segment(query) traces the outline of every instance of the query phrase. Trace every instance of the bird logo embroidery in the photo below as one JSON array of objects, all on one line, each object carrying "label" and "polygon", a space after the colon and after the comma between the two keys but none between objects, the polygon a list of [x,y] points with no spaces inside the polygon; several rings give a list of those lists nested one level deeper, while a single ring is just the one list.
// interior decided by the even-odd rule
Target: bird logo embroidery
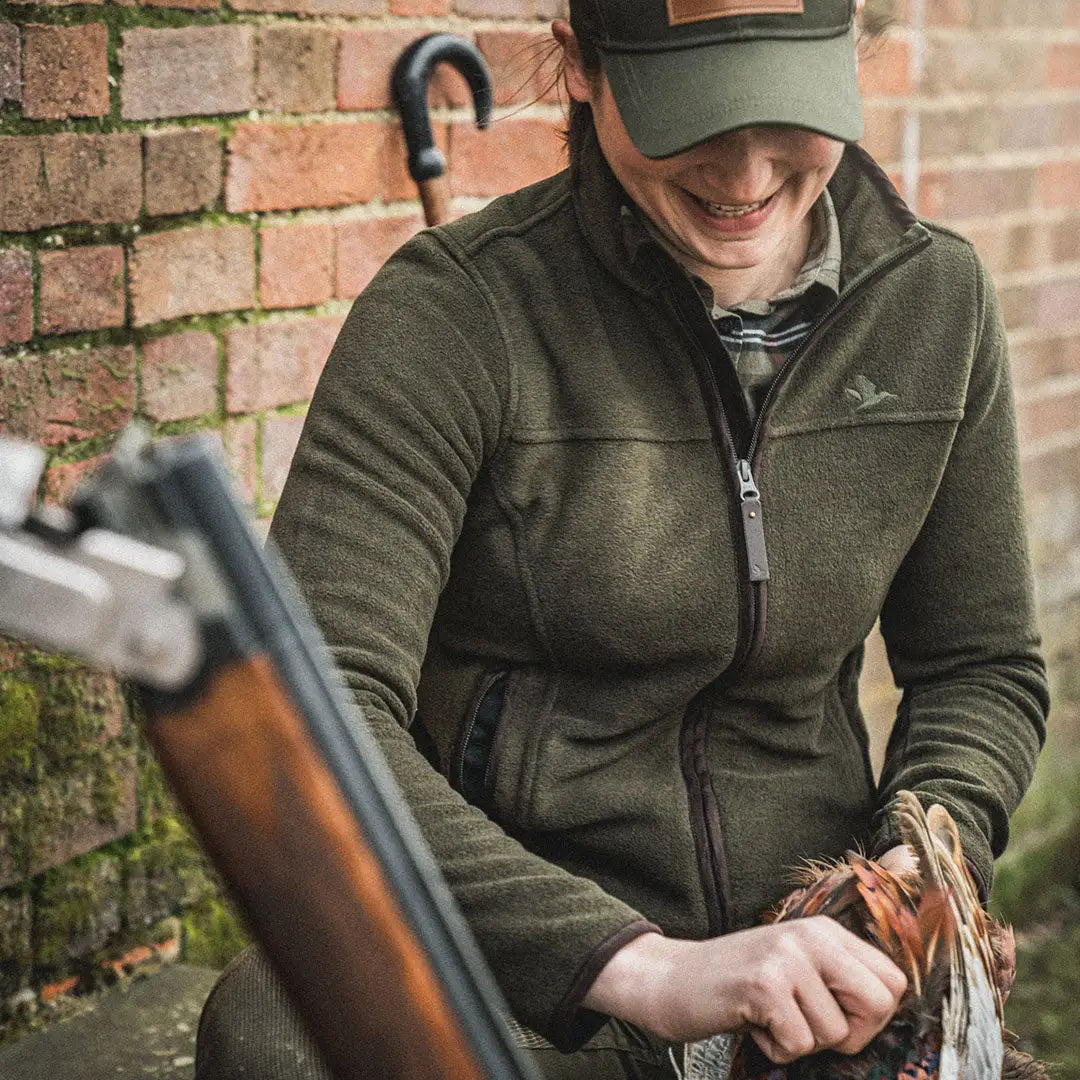
[{"label": "bird logo embroidery", "polygon": [[899,400],[899,396],[891,392],[879,389],[871,380],[864,375],[860,374],[854,378],[854,386],[845,388],[845,394],[852,403],[853,411],[857,413],[863,413],[875,408],[891,400]]}]

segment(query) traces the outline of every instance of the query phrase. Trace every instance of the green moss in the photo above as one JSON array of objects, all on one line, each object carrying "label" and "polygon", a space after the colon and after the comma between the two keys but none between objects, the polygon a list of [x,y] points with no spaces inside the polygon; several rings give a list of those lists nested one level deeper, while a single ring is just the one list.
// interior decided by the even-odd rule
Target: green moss
[{"label": "green moss", "polygon": [[37,692],[33,686],[12,676],[0,676],[0,776],[10,776],[28,772],[36,750],[40,711],[40,704]]},{"label": "green moss", "polygon": [[189,910],[182,919],[183,931],[183,957],[187,963],[218,968],[223,967],[246,946],[250,939],[240,919],[229,903],[218,896],[207,900]]},{"label": "green moss", "polygon": [[102,949],[120,928],[121,879],[117,862],[106,853],[99,852],[75,860],[41,877],[36,895],[33,941],[36,966],[47,971],[58,969],[73,960],[85,957]]}]

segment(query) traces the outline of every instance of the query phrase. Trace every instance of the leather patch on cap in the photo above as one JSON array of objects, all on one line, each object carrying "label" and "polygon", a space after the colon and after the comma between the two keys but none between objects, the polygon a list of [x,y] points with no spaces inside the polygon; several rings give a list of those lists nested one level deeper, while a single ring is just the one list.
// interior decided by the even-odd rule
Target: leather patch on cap
[{"label": "leather patch on cap", "polygon": [[678,25],[718,18],[740,15],[775,14],[804,14],[804,0],[667,0],[667,5],[670,25]]}]

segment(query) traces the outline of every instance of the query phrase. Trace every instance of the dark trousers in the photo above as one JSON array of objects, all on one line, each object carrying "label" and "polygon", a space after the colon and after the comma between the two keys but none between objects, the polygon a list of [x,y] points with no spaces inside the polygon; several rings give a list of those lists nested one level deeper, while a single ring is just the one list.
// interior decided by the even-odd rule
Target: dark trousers
[{"label": "dark trousers", "polygon": [[[332,1080],[315,1047],[262,954],[252,946],[229,965],[213,989],[203,1011],[198,1034],[196,1080]],[[552,1048],[529,1049],[545,1080],[674,1080],[676,1074],[663,1052],[639,1030],[618,1021],[611,1021],[581,1051],[565,1055]]]}]

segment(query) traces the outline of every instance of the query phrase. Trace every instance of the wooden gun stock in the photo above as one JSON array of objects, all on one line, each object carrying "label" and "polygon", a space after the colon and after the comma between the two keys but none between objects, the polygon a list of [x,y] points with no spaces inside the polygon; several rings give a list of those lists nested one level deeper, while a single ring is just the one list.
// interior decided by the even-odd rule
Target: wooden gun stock
[{"label": "wooden gun stock", "polygon": [[155,446],[134,460],[111,460],[77,497],[78,514],[86,524],[155,543],[173,543],[188,563],[177,594],[196,616],[203,648],[200,671],[183,687],[163,690],[143,681],[139,687],[149,716],[148,736],[194,827],[338,1080],[375,1076],[395,1080],[535,1080],[535,1070],[513,1043],[500,995],[375,743],[328,659],[327,651],[285,569],[257,539],[231,489],[222,463],[208,440],[193,439]]},{"label": "wooden gun stock", "polygon": [[334,1075],[342,1080],[375,1076],[393,1080],[484,1080],[424,952],[410,930],[374,856],[267,657],[259,656],[219,671],[202,696],[188,709],[152,716],[147,732],[176,792],[212,858],[236,894],[252,928],[294,996],[312,1030],[322,1033],[321,1048]]}]

